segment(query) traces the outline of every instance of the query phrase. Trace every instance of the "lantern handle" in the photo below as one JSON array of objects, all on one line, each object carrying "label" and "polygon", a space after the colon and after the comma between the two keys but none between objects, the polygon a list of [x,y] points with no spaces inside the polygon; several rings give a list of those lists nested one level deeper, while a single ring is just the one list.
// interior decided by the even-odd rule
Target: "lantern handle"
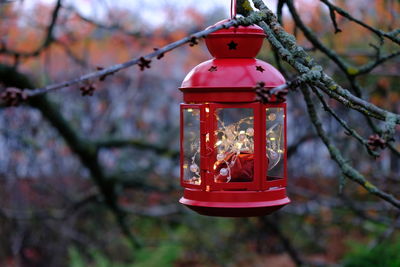
[{"label": "lantern handle", "polygon": [[231,19],[234,19],[235,18],[237,14],[236,13],[236,8],[237,0],[231,0],[231,9],[230,11]]}]

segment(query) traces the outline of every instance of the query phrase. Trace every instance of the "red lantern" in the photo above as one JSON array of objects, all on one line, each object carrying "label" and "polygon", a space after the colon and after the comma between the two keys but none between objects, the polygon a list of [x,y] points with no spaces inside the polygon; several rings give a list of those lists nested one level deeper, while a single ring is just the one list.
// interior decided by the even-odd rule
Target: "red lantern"
[{"label": "red lantern", "polygon": [[259,26],[241,26],[218,30],[206,37],[206,45],[214,58],[198,65],[187,75],[180,89],[183,93],[185,103],[181,105],[181,184],[185,189],[180,202],[202,215],[231,217],[260,216],[268,214],[291,202],[286,195],[287,174],[286,161],[286,103],[274,103],[262,104],[256,100],[255,85],[259,82],[264,82],[266,88],[273,88],[285,83],[284,77],[270,64],[254,58],[261,48],[265,35]]}]

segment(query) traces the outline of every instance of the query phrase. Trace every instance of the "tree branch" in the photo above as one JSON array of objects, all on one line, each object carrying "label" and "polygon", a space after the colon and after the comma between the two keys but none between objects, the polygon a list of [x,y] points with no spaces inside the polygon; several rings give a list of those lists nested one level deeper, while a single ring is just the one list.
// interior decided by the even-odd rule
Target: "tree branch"
[{"label": "tree branch", "polygon": [[106,25],[86,17],[72,7],[68,7],[67,9],[74,12],[79,18],[85,22],[93,25],[97,27],[97,28],[104,29],[110,31],[114,31],[116,30],[124,34],[125,35],[137,38],[137,37],[141,37],[142,35],[140,31],[129,31],[125,29],[119,24],[118,23],[110,25]]},{"label": "tree branch", "polygon": [[316,84],[328,94],[343,104],[364,114],[375,117],[380,120],[386,120],[386,117],[393,115],[396,119],[396,124],[400,124],[400,115],[388,111],[380,108],[360,98],[353,95],[347,90],[336,83],[330,76],[323,72],[323,68],[314,61],[304,50],[296,44],[296,40],[293,36],[288,34],[279,24],[276,17],[271,10],[266,7],[262,0],[252,0],[257,8],[266,13],[266,19],[262,22],[259,23],[266,33],[268,39],[275,50],[279,53],[280,57],[286,61],[301,74],[307,73],[313,71],[314,75],[312,83]]},{"label": "tree branch", "polygon": [[[328,56],[343,72],[349,81],[351,85],[357,96],[357,97],[362,98],[362,92],[365,91],[359,85],[355,78],[358,76],[369,73],[375,68],[381,64],[387,61],[400,55],[400,51],[389,54],[385,56],[381,56],[380,48],[376,48],[377,51],[376,56],[376,60],[359,67],[358,68],[351,65],[345,61],[337,54],[332,50],[325,46],[307,26],[303,22],[297,12],[293,4],[293,0],[285,0],[294,19],[296,23],[302,30],[308,40],[317,48],[322,52]],[[384,119],[371,114],[365,110],[364,110],[358,105],[355,106],[355,108],[364,114],[366,118],[368,123],[375,133],[380,134],[381,130],[377,128],[372,121],[371,116],[381,120]],[[387,144],[389,148],[395,155],[400,156],[400,152],[394,146],[392,141],[387,140]],[[323,90],[332,97],[336,96],[333,94],[324,88]],[[345,104],[349,107],[351,107],[351,103],[344,100],[347,104]],[[341,96],[335,95],[339,97]]]},{"label": "tree branch", "polygon": [[344,176],[355,182],[359,184],[363,187],[370,193],[377,196],[382,199],[386,201],[396,207],[400,209],[400,200],[397,199],[392,195],[382,191],[370,182],[360,173],[351,166],[343,157],[338,149],[336,148],[328,137],[322,126],[322,124],[318,116],[308,90],[305,87],[301,88],[304,98],[306,102],[309,115],[312,122],[319,136],[324,143],[328,150],[333,160],[337,163],[341,170]]},{"label": "tree branch", "polygon": [[334,11],[345,17],[351,21],[355,22],[356,23],[374,33],[382,40],[384,39],[382,38],[386,38],[400,45],[400,38],[396,36],[400,33],[400,29],[397,29],[391,32],[385,32],[379,29],[377,29],[371,26],[360,20],[355,18],[349,14],[349,13],[342,9],[334,5],[328,0],[319,0],[322,2],[326,5],[327,5],[329,9]]},{"label": "tree branch", "polygon": [[265,14],[262,12],[254,12],[249,17],[232,20],[217,26],[195,33],[180,40],[167,45],[153,52],[142,57],[137,57],[123,63],[108,67],[98,71],[87,74],[77,78],[59,83],[46,86],[46,87],[27,90],[27,95],[30,97],[45,94],[45,93],[73,85],[82,83],[89,80],[106,76],[135,65],[139,65],[146,61],[146,64],[142,67],[150,67],[151,59],[160,57],[176,48],[188,43],[194,43],[198,39],[206,36],[211,33],[223,28],[228,28],[237,25],[249,25],[260,21],[265,18]]},{"label": "tree branch", "polygon": [[[126,224],[123,220],[126,215],[117,203],[116,189],[115,191],[116,184],[105,175],[98,161],[97,152],[97,148],[94,144],[80,136],[76,132],[61,114],[58,107],[45,96],[41,95],[32,98],[29,100],[29,104],[39,110],[42,114],[52,125],[64,139],[69,146],[79,158],[81,162],[90,172],[93,180],[99,189],[105,203],[113,213],[122,231],[126,236],[133,247],[137,248],[141,246],[139,242],[132,234]],[[34,87],[31,81],[24,75],[18,72],[13,68],[2,65],[0,65],[0,79],[5,85],[10,86],[26,88],[32,88]]]},{"label": "tree branch", "polygon": [[110,148],[133,147],[142,150],[149,150],[153,151],[158,154],[166,157],[177,158],[179,155],[179,151],[168,149],[170,148],[166,147],[155,144],[150,143],[144,140],[136,139],[104,139],[106,140],[102,140],[94,141],[95,146],[99,149],[102,148]]},{"label": "tree branch", "polygon": [[305,36],[313,45],[315,47],[328,56],[331,60],[337,64],[340,69],[344,72],[346,76],[358,76],[369,73],[375,68],[383,63],[400,55],[400,51],[394,52],[384,56],[381,56],[379,52],[375,61],[365,64],[364,66],[356,67],[347,62],[342,58],[333,50],[330,49],[326,46],[320,41],[312,30],[307,27],[301,19],[297,12],[292,0],[285,0],[291,14],[296,24],[303,32]]},{"label": "tree branch", "polygon": [[365,139],[358,134],[356,130],[350,127],[347,123],[347,122],[340,118],[332,108],[328,105],[323,96],[315,87],[311,87],[314,93],[317,95],[325,110],[326,111],[332,115],[347,132],[347,134],[351,135],[352,136],[362,144],[366,149],[369,154],[374,157],[379,157],[380,154],[375,151],[371,150],[371,149],[368,144],[368,140]]},{"label": "tree branch", "polygon": [[30,52],[24,52],[20,51],[12,50],[9,49],[4,46],[0,47],[0,55],[1,53],[12,56],[19,58],[24,58],[33,57],[37,56],[47,48],[51,45],[50,44],[54,41],[54,31],[56,24],[62,5],[62,0],[57,0],[56,4],[53,10],[51,18],[48,26],[47,27],[46,34],[40,46],[34,50]]}]

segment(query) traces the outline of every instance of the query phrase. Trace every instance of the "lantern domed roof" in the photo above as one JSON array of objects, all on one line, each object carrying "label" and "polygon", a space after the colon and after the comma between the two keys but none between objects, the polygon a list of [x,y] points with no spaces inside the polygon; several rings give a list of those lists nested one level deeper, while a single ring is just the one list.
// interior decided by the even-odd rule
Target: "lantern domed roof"
[{"label": "lantern domed roof", "polygon": [[264,82],[266,87],[276,87],[285,83],[285,79],[280,72],[271,65],[263,61],[252,58],[229,58],[220,59],[216,58],[216,59],[209,60],[200,64],[190,71],[183,82],[181,88],[254,88],[258,82]]}]

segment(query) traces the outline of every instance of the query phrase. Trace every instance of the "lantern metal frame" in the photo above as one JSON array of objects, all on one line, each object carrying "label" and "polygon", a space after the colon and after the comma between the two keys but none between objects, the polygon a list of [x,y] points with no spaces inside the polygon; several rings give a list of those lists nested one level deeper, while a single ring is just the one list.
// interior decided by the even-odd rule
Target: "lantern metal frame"
[{"label": "lantern metal frame", "polygon": [[[200,161],[201,181],[199,185],[189,183],[184,181],[184,169],[182,163],[180,167],[180,183],[182,187],[206,190],[206,185],[209,185],[210,190],[244,189],[249,190],[265,190],[275,187],[287,187],[287,151],[284,149],[282,161],[284,174],[283,177],[277,177],[271,180],[272,176],[268,176],[266,150],[266,138],[261,137],[262,133],[266,133],[266,110],[270,108],[282,108],[284,112],[283,138],[284,148],[287,144],[287,132],[286,128],[287,122],[287,115],[286,103],[276,104],[264,104],[257,102],[237,105],[216,103],[198,104],[181,104],[180,109],[180,124],[184,125],[183,110],[192,109],[197,109],[200,113]],[[214,134],[217,128],[216,121],[213,116],[218,108],[249,108],[253,109],[254,119],[254,146],[258,149],[255,149],[254,154],[255,158],[260,159],[255,161],[254,172],[256,177],[264,177],[267,179],[261,179],[248,182],[216,183],[211,175],[212,169],[216,156],[216,151],[211,145],[216,143]],[[180,150],[184,151],[184,138],[180,139]],[[180,136],[184,137],[184,127],[180,128]],[[180,161],[184,162],[184,153],[180,153]],[[207,141],[207,134],[209,137],[209,141]]]},{"label": "lantern metal frame", "polygon": [[[263,81],[266,87],[271,89],[285,83],[283,76],[273,67],[265,62],[254,58],[261,47],[265,35],[260,27],[254,26],[245,27],[241,26],[220,30],[206,37],[207,47],[215,58],[202,63],[195,67],[186,77],[180,89],[183,93],[185,103],[181,104],[180,109],[181,138],[180,143],[181,154],[180,183],[184,190],[184,196],[180,199],[181,203],[203,215],[233,217],[266,215],[284,206],[290,202],[286,194],[287,178],[287,110],[286,103],[278,103],[276,98],[272,97],[271,102],[264,104],[257,101],[254,86],[259,81]],[[253,126],[254,134],[252,138],[254,148],[252,152],[253,176],[251,181],[238,181],[216,182],[214,169],[217,157],[216,140],[216,133],[218,129],[217,111],[221,109],[233,109],[253,109]],[[200,184],[193,184],[186,181],[184,166],[185,154],[184,111],[190,109],[195,109],[199,111],[199,161],[198,171],[200,179]],[[283,144],[281,160],[283,164],[283,170],[280,177],[269,176],[267,150],[267,110],[272,108],[283,109],[282,131]],[[235,42],[235,50],[228,45]]]}]

